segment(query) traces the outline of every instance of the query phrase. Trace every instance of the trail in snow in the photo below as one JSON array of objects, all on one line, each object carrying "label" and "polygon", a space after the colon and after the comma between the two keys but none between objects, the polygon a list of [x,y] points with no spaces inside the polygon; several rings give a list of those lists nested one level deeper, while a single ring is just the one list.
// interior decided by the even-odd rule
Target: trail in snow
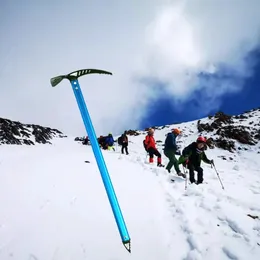
[{"label": "trail in snow", "polygon": [[[29,147],[11,146],[1,146],[0,197],[1,212],[0,217],[0,259],[49,259],[53,260],[80,259],[107,259],[111,260],[134,259],[164,260],[177,259],[183,260],[218,259],[260,259],[260,220],[250,218],[247,214],[260,216],[260,178],[257,158],[247,153],[242,154],[234,162],[224,161],[219,157],[219,149],[206,151],[210,158],[214,158],[218,170],[226,188],[222,190],[215,172],[210,166],[203,164],[206,185],[189,185],[185,192],[185,182],[180,179],[172,183],[168,181],[168,174],[164,168],[158,168],[145,163],[146,156],[137,138],[129,149],[130,155],[121,155],[119,149],[115,152],[103,151],[104,156],[132,241],[132,255],[128,254],[122,245],[101,178],[90,147],[82,146],[70,140],[57,141],[54,145]],[[167,163],[166,157],[162,162]],[[86,165],[85,160],[90,160]],[[244,163],[247,159],[249,164]]]},{"label": "trail in snow", "polygon": [[[150,172],[155,173],[164,190],[166,199],[168,202],[172,213],[173,223],[179,223],[174,228],[178,234],[176,238],[172,240],[172,245],[180,244],[189,246],[180,255],[176,255],[176,247],[171,251],[171,255],[176,256],[176,259],[259,259],[260,255],[259,238],[259,220],[255,221],[248,217],[249,212],[256,216],[260,216],[259,205],[260,207],[259,196],[260,189],[259,182],[260,177],[259,166],[254,159],[253,161],[251,154],[245,153],[243,160],[249,159],[249,164],[241,163],[236,165],[235,169],[229,169],[228,164],[218,159],[216,152],[210,151],[211,155],[215,160],[219,172],[225,183],[226,189],[222,191],[216,172],[208,166],[204,164],[204,177],[208,183],[198,186],[194,184],[188,186],[187,192],[185,189],[184,182],[167,183],[167,177],[168,173],[163,169],[155,167]],[[144,168],[152,168],[144,164],[140,156],[136,158]],[[167,164],[167,158],[163,158]]]}]

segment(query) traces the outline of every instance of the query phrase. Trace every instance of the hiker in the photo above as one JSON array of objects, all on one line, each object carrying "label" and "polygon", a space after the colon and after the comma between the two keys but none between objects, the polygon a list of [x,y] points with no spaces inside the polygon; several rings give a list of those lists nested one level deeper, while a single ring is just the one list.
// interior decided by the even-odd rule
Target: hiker
[{"label": "hiker", "polygon": [[179,153],[177,151],[178,149],[176,143],[176,139],[181,133],[182,132],[178,129],[177,128],[173,128],[170,133],[167,134],[165,141],[164,148],[164,152],[165,156],[169,159],[169,161],[166,167],[166,170],[170,173],[173,165],[178,176],[182,176],[182,177],[186,178],[186,175],[180,171],[179,166],[179,164],[177,158],[174,156]]},{"label": "hiker", "polygon": [[112,135],[112,133],[109,133],[107,137],[105,139],[105,145],[106,149],[111,150],[112,148],[115,152],[114,143],[114,139]]},{"label": "hiker", "polygon": [[121,135],[122,136],[118,138],[118,144],[122,146],[121,149],[121,153],[124,154],[124,149],[127,155],[129,154],[128,149],[128,142],[127,131],[123,131],[125,132]]},{"label": "hiker", "polygon": [[87,135],[82,142],[83,145],[88,145],[89,143],[89,137]]},{"label": "hiker", "polygon": [[[199,136],[196,141],[184,148],[181,156],[179,159],[179,164],[182,164],[181,163],[189,169],[189,174],[190,182],[193,183],[199,184],[203,183],[203,170],[200,165],[201,165],[201,160],[208,164],[214,164],[214,160],[209,160],[204,152],[207,146],[206,142],[207,142],[206,138],[202,136]],[[197,182],[195,182],[194,175],[194,171],[197,171]]]},{"label": "hiker", "polygon": [[158,151],[156,147],[156,143],[154,137],[154,129],[150,128],[149,127],[148,133],[144,141],[143,142],[144,145],[146,150],[149,154],[149,163],[153,163],[153,159],[154,155],[157,156],[157,166],[159,167],[163,167],[163,165],[161,163],[161,155],[159,151]]},{"label": "hiker", "polygon": [[98,139],[99,146],[103,149],[105,149],[103,150],[107,149],[105,139],[106,141],[106,137],[105,137],[101,135]]}]

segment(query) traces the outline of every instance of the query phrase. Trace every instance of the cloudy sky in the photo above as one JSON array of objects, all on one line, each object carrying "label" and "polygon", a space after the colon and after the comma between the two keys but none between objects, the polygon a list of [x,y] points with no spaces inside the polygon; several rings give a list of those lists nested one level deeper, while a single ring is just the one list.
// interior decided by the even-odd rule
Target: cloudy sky
[{"label": "cloudy sky", "polygon": [[[64,81],[53,89],[49,78],[83,68],[95,68],[111,71],[114,76],[100,75],[89,75],[79,79],[80,84],[97,134],[109,132],[118,133],[126,128],[139,128],[152,110],[162,107],[159,100],[171,100],[168,111],[182,113],[190,101],[200,93],[198,110],[193,117],[210,113],[221,106],[226,95],[235,95],[244,91],[246,83],[253,75],[257,61],[255,56],[250,54],[260,47],[260,0],[231,0],[227,1],[207,0],[171,0],[134,0],[130,1],[114,0],[76,0],[72,1],[50,0],[43,1],[31,0],[1,0],[0,5],[0,32],[1,36],[0,47],[0,116],[28,123],[34,123],[58,128],[68,134],[83,135],[85,130],[69,81]],[[149,123],[155,124],[159,121],[155,120],[149,119]]]}]

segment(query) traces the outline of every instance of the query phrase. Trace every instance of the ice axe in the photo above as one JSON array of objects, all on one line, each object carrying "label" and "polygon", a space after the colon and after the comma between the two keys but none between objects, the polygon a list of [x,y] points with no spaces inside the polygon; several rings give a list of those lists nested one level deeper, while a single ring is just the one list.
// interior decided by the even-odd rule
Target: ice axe
[{"label": "ice axe", "polygon": [[74,71],[66,75],[62,75],[51,78],[50,80],[52,87],[57,86],[63,79],[67,79],[70,81],[77,103],[88,135],[91,143],[91,145],[103,182],[114,216],[124,247],[126,248],[128,252],[131,252],[131,248],[130,239],[125,222],[114,190],[103,156],[98,143],[93,125],[78,81],[79,77],[90,74],[103,74],[112,75],[112,73],[107,71],[96,69],[82,69],[80,70]]}]

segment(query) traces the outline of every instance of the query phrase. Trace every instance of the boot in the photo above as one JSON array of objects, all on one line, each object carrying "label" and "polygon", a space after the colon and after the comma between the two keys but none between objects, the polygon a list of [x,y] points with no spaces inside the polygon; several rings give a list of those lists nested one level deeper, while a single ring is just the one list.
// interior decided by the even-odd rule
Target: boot
[{"label": "boot", "polygon": [[180,172],[178,173],[177,174],[177,175],[182,177],[185,178],[186,178],[186,174]]},{"label": "boot", "polygon": [[157,166],[160,167],[164,167],[164,165],[162,165],[161,160],[161,158],[159,156],[157,159]]}]

